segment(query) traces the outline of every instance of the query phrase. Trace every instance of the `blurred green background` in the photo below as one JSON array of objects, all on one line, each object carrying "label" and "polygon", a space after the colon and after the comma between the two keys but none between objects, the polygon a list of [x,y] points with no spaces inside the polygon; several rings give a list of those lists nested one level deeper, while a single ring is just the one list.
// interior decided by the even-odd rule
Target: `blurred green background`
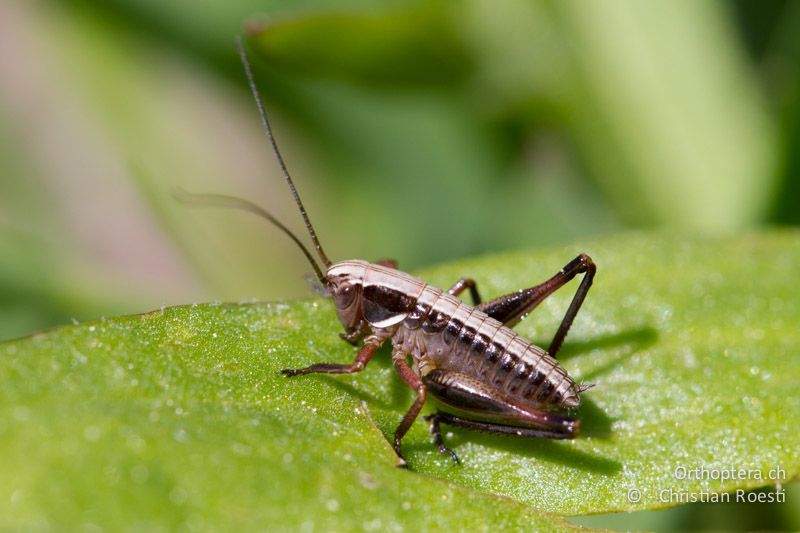
[{"label": "blurred green background", "polygon": [[[404,269],[506,249],[541,246],[632,228],[667,228],[714,235],[800,222],[800,2],[601,1],[595,0],[510,2],[292,1],[253,0],[173,2],[151,0],[59,1],[3,0],[0,11],[0,340],[59,324],[189,302],[285,299],[310,294],[301,273],[310,270],[286,237],[256,219],[234,212],[186,208],[172,198],[174,188],[239,195],[263,205],[300,232],[303,227],[266,143],[233,46],[233,37],[244,30],[278,139],[321,238],[332,259],[396,257]],[[730,526],[755,527],[736,517]],[[679,522],[663,522],[685,529],[692,520]]]},{"label": "blurred green background", "polygon": [[303,258],[283,235],[250,216],[182,206],[171,197],[174,188],[239,195],[262,204],[299,231],[303,229],[264,137],[232,43],[246,25],[250,48],[281,145],[324,243],[333,259],[396,257],[407,270],[458,257],[569,241],[592,234],[664,226],[699,232],[734,232],[761,225],[798,223],[798,150],[800,7],[796,2],[488,2],[296,2],[6,1],[0,6],[0,158],[0,339],[67,322],[194,301],[276,299],[308,295]]}]

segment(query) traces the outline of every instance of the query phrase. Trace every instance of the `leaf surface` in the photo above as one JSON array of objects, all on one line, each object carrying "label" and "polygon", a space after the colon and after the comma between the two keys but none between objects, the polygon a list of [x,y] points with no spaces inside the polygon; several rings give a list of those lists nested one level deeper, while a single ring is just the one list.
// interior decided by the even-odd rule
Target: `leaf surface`
[{"label": "leaf surface", "polygon": [[[275,371],[322,361],[351,361],[356,351],[337,337],[339,326],[330,303],[322,300],[266,304],[186,306],[64,327],[0,345],[0,524],[61,527],[93,524],[111,528],[146,527],[378,529],[423,528],[567,528],[570,524],[557,516],[659,508],[679,503],[664,500],[664,490],[682,493],[735,490],[775,484],[773,468],[782,468],[784,483],[800,473],[800,439],[796,431],[800,402],[794,392],[798,374],[800,291],[796,283],[800,238],[796,232],[776,232],[723,240],[668,237],[658,234],[628,234],[565,248],[491,256],[452,263],[420,274],[445,289],[462,276],[474,277],[485,298],[544,281],[580,251],[588,252],[599,266],[596,281],[563,349],[562,365],[579,381],[596,385],[585,394],[581,414],[584,431],[578,439],[561,442],[494,437],[454,428],[444,437],[464,463],[459,468],[437,452],[422,421],[416,423],[403,443],[410,469],[397,468],[388,440],[413,397],[393,372],[385,348],[361,375],[282,378]],[[516,328],[524,337],[546,346],[571,297],[574,282],[548,300]],[[706,479],[733,468],[746,471],[726,480]],[[642,498],[631,503],[632,489]]]}]

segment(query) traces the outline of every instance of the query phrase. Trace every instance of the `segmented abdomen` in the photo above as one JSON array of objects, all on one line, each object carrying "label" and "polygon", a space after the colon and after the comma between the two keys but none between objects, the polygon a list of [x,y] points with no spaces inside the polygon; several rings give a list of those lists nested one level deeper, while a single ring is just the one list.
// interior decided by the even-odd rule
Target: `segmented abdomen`
[{"label": "segmented abdomen", "polygon": [[431,286],[426,286],[412,311],[403,322],[401,333],[416,358],[426,354],[437,368],[462,372],[518,399],[538,405],[552,405],[575,408],[579,403],[578,388],[574,382],[555,360],[543,350],[527,341],[499,322],[457,298]]}]

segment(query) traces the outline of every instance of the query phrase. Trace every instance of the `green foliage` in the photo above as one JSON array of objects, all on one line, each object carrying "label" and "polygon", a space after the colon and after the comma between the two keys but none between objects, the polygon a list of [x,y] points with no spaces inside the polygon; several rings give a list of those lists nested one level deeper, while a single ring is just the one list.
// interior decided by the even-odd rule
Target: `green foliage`
[{"label": "green foliage", "polygon": [[[596,385],[584,395],[582,436],[573,441],[556,442],[493,437],[455,429],[446,439],[464,462],[459,468],[437,453],[422,422],[416,423],[403,445],[411,469],[399,469],[387,440],[412,398],[382,354],[358,376],[307,376],[288,380],[276,375],[277,369],[324,361],[350,361],[355,350],[336,337],[339,327],[329,302],[183,306],[60,328],[0,346],[0,527],[61,528],[93,523],[108,528],[200,527],[215,528],[422,529],[566,528],[570,524],[557,516],[664,507],[658,491],[729,491],[771,484],[753,479],[711,481],[676,478],[675,467],[769,471],[779,465],[790,479],[800,474],[799,399],[794,393],[798,371],[800,289],[794,281],[800,260],[800,235],[796,232],[775,232],[725,240],[684,239],[651,234],[633,234],[542,252],[520,252],[453,263],[422,274],[433,284],[445,287],[464,274],[475,277],[484,296],[492,296],[544,280],[581,250],[591,254],[599,266],[595,285],[564,346],[563,364],[578,380]],[[516,329],[527,338],[546,345],[571,295],[568,288],[553,296]],[[642,500],[634,505],[626,497],[632,488],[641,490]]]},{"label": "green foliage", "polygon": [[[264,205],[291,224],[295,213],[263,136],[233,45],[234,35],[244,32],[278,138],[314,220],[334,255],[396,256],[412,267],[494,251],[562,243],[624,228],[662,225],[708,231],[735,231],[765,223],[796,221],[800,88],[797,64],[799,8],[784,2],[749,7],[740,2],[545,0],[526,2],[450,2],[335,0],[204,0],[185,3],[154,0],[3,2],[0,43],[17,54],[0,68],[0,336],[5,339],[59,323],[128,313],[145,308],[213,299],[284,298],[303,294],[283,236],[227,213],[189,212],[171,200],[173,188],[240,195]],[[747,56],[742,35],[762,41],[757,53]],[[772,203],[781,203],[780,217],[769,210]]]},{"label": "green foliage", "polygon": [[660,223],[688,229],[723,230],[743,227],[762,218],[775,187],[777,152],[774,128],[730,35],[721,5],[709,2],[616,3],[566,0],[519,3],[474,2],[462,10],[452,10],[447,2],[407,3],[403,11],[384,8],[378,16],[352,10],[336,15],[306,15],[250,26],[253,44],[273,69],[310,78],[340,78],[362,88],[385,87],[396,105],[409,85],[434,92],[443,81],[451,102],[462,107],[462,114],[476,118],[476,128],[503,130],[516,120],[533,132],[555,119],[589,168],[585,175],[594,179],[619,216],[629,223]]}]

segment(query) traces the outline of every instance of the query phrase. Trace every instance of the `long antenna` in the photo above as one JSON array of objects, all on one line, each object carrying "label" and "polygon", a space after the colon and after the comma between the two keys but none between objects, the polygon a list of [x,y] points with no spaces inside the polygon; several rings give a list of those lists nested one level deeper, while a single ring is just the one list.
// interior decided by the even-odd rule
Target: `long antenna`
[{"label": "long antenna", "polygon": [[326,284],[326,279],[310,252],[297,236],[267,211],[255,204],[241,198],[216,194],[199,194],[191,193],[179,188],[175,190],[174,194],[177,199],[187,204],[234,208],[253,213],[264,218],[279,228],[286,234],[299,246],[311,265],[319,281],[324,285]]},{"label": "long antenna", "polygon": [[284,178],[290,188],[293,197],[301,213],[310,236],[313,242],[317,252],[324,265],[328,267],[332,264],[324,252],[294,184],[279,149],[276,141],[256,84],[251,68],[242,43],[241,37],[237,35],[236,40],[237,49],[246,74],[251,91],[256,102],[264,129],[280,167]]}]

